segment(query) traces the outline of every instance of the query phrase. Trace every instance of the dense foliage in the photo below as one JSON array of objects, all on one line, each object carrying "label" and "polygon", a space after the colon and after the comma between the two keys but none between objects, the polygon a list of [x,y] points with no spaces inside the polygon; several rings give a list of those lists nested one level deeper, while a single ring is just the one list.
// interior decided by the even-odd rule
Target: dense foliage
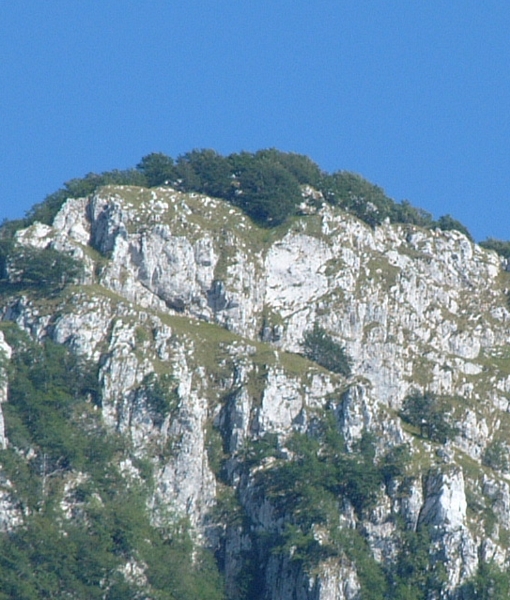
[{"label": "dense foliage", "polygon": [[64,183],[64,187],[51,194],[42,202],[33,206],[24,220],[23,225],[27,226],[32,223],[37,221],[51,226],[54,217],[68,198],[77,198],[84,197],[91,194],[98,188],[105,185],[146,185],[147,182],[144,176],[136,169],[129,169],[127,170],[115,170],[104,172],[100,174],[90,173],[81,178],[74,178]]},{"label": "dense foliage", "polygon": [[487,240],[480,243],[481,246],[487,249],[493,250],[505,258],[510,260],[510,241],[505,241],[499,240],[492,238],[487,239]]},{"label": "dense foliage", "polygon": [[302,344],[303,350],[306,357],[333,372],[349,377],[351,373],[352,360],[348,355],[344,347],[338,343],[321,327],[315,322],[313,329],[306,332]]},{"label": "dense foliage", "polygon": [[202,193],[221,198],[239,207],[261,226],[274,227],[283,223],[296,214],[303,198],[301,185],[311,186],[323,195],[324,201],[350,212],[373,227],[387,219],[392,222],[409,223],[424,227],[438,227],[445,230],[455,229],[471,237],[468,230],[448,214],[435,221],[428,212],[412,206],[408,201],[396,202],[387,196],[382,188],[369,182],[358,174],[340,170],[331,174],[323,171],[310,158],[296,153],[267,149],[254,152],[241,152],[223,156],[211,149],[198,149],[179,156],[175,159],[160,152],[145,155],[135,168],[94,173],[67,181],[63,187],[32,208],[24,219],[3,225],[3,235],[37,221],[50,224],[66,199],[90,195],[99,187],[110,184],[144,186],[150,187],[168,185],[181,191]]},{"label": "dense foliage", "polygon": [[[131,455],[127,442],[104,428],[94,407],[101,403],[95,367],[49,340],[43,345],[34,344],[13,326],[2,330],[15,352],[8,366],[9,396],[4,408],[9,447],[0,451],[0,464],[15,488],[22,523],[10,532],[0,534],[0,598],[31,600],[43,598],[98,598],[112,600],[145,598],[149,587],[149,597],[161,600],[220,600],[223,596],[220,579],[213,557],[193,547],[186,524],[169,515],[165,526],[153,527],[147,508],[147,496],[151,481],[125,476],[114,466]],[[153,392],[154,410],[166,410],[157,382],[150,380],[147,387]],[[126,564],[139,565],[143,577],[131,576],[124,568]]]},{"label": "dense foliage", "polygon": [[363,588],[363,599],[380,600],[386,597],[387,577],[382,566],[375,561],[361,532],[342,526],[341,514],[346,509],[345,501],[350,503],[359,518],[375,507],[382,487],[404,476],[409,454],[405,446],[395,447],[382,456],[376,456],[374,438],[367,433],[349,449],[338,428],[333,411],[327,411],[311,425],[309,433],[294,433],[286,444],[285,452],[280,451],[275,436],[267,436],[250,444],[243,456],[246,465],[251,467],[259,460],[266,467],[257,469],[256,480],[260,493],[271,501],[281,526],[270,535],[266,533],[259,542],[261,547],[269,548],[271,553],[291,557],[291,561],[301,563],[305,569],[312,569],[323,559],[346,556],[355,563]]},{"label": "dense foliage", "polygon": [[510,573],[506,570],[504,570],[496,564],[492,563],[481,563],[476,576],[462,586],[459,596],[462,600],[496,600],[510,598]]},{"label": "dense foliage", "polygon": [[49,247],[42,249],[15,244],[10,240],[0,240],[0,289],[10,289],[14,288],[31,290],[47,295],[61,291],[68,284],[78,282],[83,272],[83,267],[81,263],[70,256],[53,248]]},{"label": "dense foliage", "polygon": [[[382,563],[375,561],[362,529],[342,525],[342,514],[348,513],[346,501],[352,506],[358,518],[369,518],[370,511],[375,508],[383,486],[402,499],[412,480],[406,475],[410,457],[407,446],[397,446],[382,454],[376,454],[374,437],[367,432],[349,448],[339,431],[333,411],[328,411],[311,423],[309,433],[294,433],[281,449],[276,436],[268,435],[250,444],[243,453],[244,464],[252,468],[257,464],[255,480],[263,497],[269,499],[276,512],[276,522],[281,525],[271,533],[266,532],[256,541],[255,548],[261,557],[264,552],[289,557],[311,573],[319,562],[332,557],[346,558],[355,564],[361,587],[361,597],[365,600],[427,600],[432,594],[441,595],[446,579],[444,564],[436,555],[428,527],[422,524],[412,530],[397,516],[395,535],[399,542],[399,549],[393,561]],[[458,597],[467,600],[478,598],[507,598],[510,588],[510,575],[495,565],[482,563],[477,575],[462,585]],[[248,581],[243,599],[258,598]],[[242,575],[256,582],[259,575],[254,569]],[[437,436],[443,441],[443,436],[434,429],[431,437]],[[428,399],[434,407],[434,396]]]},{"label": "dense foliage", "polygon": [[445,410],[445,406],[435,394],[427,392],[423,394],[419,393],[410,394],[405,400],[400,414],[403,420],[418,428],[421,436],[439,443],[445,443],[457,435],[458,429],[449,423],[447,412]]},{"label": "dense foliage", "polygon": [[483,453],[482,460],[483,464],[497,471],[509,472],[510,468],[510,458],[508,446],[502,439],[495,439],[490,442]]}]

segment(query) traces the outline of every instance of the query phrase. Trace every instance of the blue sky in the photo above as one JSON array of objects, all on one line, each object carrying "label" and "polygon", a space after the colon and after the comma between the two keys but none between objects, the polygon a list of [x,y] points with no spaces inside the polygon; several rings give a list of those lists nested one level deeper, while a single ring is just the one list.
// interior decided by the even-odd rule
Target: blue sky
[{"label": "blue sky", "polygon": [[510,39],[510,5],[507,1],[443,0],[316,0],[190,0],[181,3],[174,0],[20,0],[0,3],[0,218],[16,218],[70,179],[92,172],[135,166],[142,156],[159,150],[175,157],[194,148],[213,148],[223,154],[271,147],[307,154],[327,171],[343,169],[360,173],[397,200],[406,199],[438,216],[449,213],[466,225],[479,241],[489,236],[510,240]]}]

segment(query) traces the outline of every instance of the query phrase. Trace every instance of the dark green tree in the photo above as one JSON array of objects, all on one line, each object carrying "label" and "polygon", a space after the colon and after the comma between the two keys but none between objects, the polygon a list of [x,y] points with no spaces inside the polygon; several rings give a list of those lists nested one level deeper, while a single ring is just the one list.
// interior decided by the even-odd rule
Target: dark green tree
[{"label": "dark green tree", "polygon": [[431,548],[430,534],[425,526],[419,526],[416,531],[403,531],[401,534],[400,549],[395,562],[387,570],[388,589],[392,591],[388,598],[399,600],[427,600],[431,592],[440,593],[444,580],[444,567],[441,562],[434,559],[430,552]]},{"label": "dark green tree", "polygon": [[391,212],[390,219],[392,222],[407,223],[414,224],[423,227],[431,227],[434,223],[432,215],[423,209],[417,208],[411,205],[410,201],[404,200],[400,203],[396,203]]},{"label": "dark green tree", "polygon": [[297,207],[302,199],[301,191],[298,180],[282,165],[265,157],[257,157],[245,153],[230,158],[234,169],[234,187],[231,201],[238,206],[256,222],[263,226],[272,227],[280,225],[296,212]]},{"label": "dark green tree", "polygon": [[417,392],[407,396],[403,404],[400,415],[403,420],[420,429],[420,435],[436,442],[445,443],[457,435],[458,429],[448,422],[448,416],[443,405],[435,394],[428,392],[422,394]]},{"label": "dark green tree", "polygon": [[11,245],[7,251],[7,256],[0,259],[0,265],[3,271],[1,275],[6,278],[8,284],[13,284],[45,292],[54,292],[62,290],[67,284],[78,281],[84,269],[79,262],[67,254],[58,251],[50,247],[41,249],[18,245]]},{"label": "dark green tree", "polygon": [[434,225],[439,228],[445,231],[451,230],[455,230],[460,232],[464,234],[469,240],[474,241],[469,231],[461,222],[454,218],[448,214],[447,215],[441,216]]},{"label": "dark green tree", "polygon": [[318,188],[320,184],[323,174],[319,166],[308,157],[300,154],[289,152],[284,152],[271,148],[272,149],[260,150],[254,155],[256,159],[261,158],[270,161],[274,163],[278,163],[290,173],[297,180],[299,184],[308,184]]},{"label": "dark green tree", "polygon": [[225,199],[229,199],[232,187],[232,179],[230,165],[228,159],[222,156],[215,151],[210,149],[202,149],[200,150],[194,150],[181,156],[177,160],[176,169],[181,188],[187,191],[194,191]]},{"label": "dark green tree", "polygon": [[302,344],[304,355],[311,360],[331,371],[349,377],[351,373],[352,360],[346,352],[344,347],[337,342],[321,327],[315,322],[313,329],[305,333]]},{"label": "dark green tree", "polygon": [[337,205],[354,214],[371,226],[375,226],[381,223],[387,216],[390,220],[396,209],[396,203],[386,195],[383,189],[369,182],[358,174],[343,171],[339,171],[329,175],[325,175],[322,180],[321,188],[326,200],[332,204]]},{"label": "dark green tree", "polygon": [[489,238],[486,240],[481,242],[479,245],[487,249],[496,251],[498,254],[507,259],[510,259],[510,241],[506,241],[498,240],[493,238]]},{"label": "dark green tree", "polygon": [[177,178],[177,174],[173,159],[163,153],[151,153],[151,154],[144,156],[138,164],[137,169],[142,173],[146,180],[146,184],[150,187],[162,185],[166,183],[173,184]]},{"label": "dark green tree", "polygon": [[510,598],[510,573],[493,562],[486,563],[481,561],[477,573],[473,579],[467,582],[462,586],[458,596],[462,600],[495,600]]}]

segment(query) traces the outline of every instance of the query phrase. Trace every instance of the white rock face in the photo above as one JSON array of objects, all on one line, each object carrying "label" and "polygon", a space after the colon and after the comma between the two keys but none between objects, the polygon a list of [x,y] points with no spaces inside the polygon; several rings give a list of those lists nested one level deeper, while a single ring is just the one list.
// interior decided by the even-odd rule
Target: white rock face
[{"label": "white rock face", "polygon": [[90,243],[91,231],[91,226],[87,212],[89,202],[88,198],[81,198],[79,199],[74,199],[65,203],[55,218],[53,225],[54,229],[71,239],[86,247]]},{"label": "white rock face", "polygon": [[[14,492],[12,484],[2,470],[0,470],[0,531],[9,531],[21,523],[21,512],[14,499]],[[8,440],[5,433],[5,427],[2,406],[8,399],[8,389],[7,372],[8,362],[12,355],[12,349],[6,342],[3,333],[0,331],[0,449],[5,450],[8,445]]]},{"label": "white rock face", "polygon": [[[510,314],[505,300],[509,282],[495,253],[478,248],[461,234],[386,223],[373,229],[351,216],[326,206],[296,220],[283,235],[260,230],[233,207],[214,199],[167,189],[155,190],[110,185],[91,197],[66,202],[51,227],[35,224],[17,234],[18,243],[38,248],[53,247],[83,260],[87,274],[83,284],[51,314],[35,300],[20,296],[0,309],[1,319],[13,321],[37,340],[48,336],[99,365],[103,421],[129,438],[137,455],[151,459],[156,473],[155,505],[170,507],[191,520],[200,541],[222,537],[226,580],[233,599],[246,552],[258,552],[264,571],[264,600],[360,600],[363,586],[355,563],[346,556],[325,559],[310,573],[290,556],[276,557],[257,547],[255,533],[281,534],[284,524],[269,499],[256,494],[253,475],[243,471],[240,458],[253,441],[276,433],[281,453],[292,431],[306,431],[318,413],[332,408],[350,453],[367,431],[375,436],[377,457],[402,444],[408,444],[413,461],[404,486],[393,482],[381,486],[377,508],[361,517],[345,502],[341,526],[362,532],[376,561],[395,561],[402,543],[395,522],[401,518],[409,532],[425,526],[431,530],[434,554],[446,567],[448,595],[477,572],[480,557],[496,556],[499,565],[508,565],[509,555],[498,534],[510,528],[510,491],[503,473],[484,474],[483,485],[461,466],[468,462],[483,472],[482,460],[492,439],[501,437],[510,425],[509,404]],[[436,393],[444,402],[445,417],[459,430],[446,447],[424,438],[398,416],[405,397],[413,391]],[[352,376],[347,380],[301,358],[303,335],[317,323],[352,357]],[[211,533],[208,517],[226,477],[241,505],[248,524]],[[142,391],[144,378],[152,373],[172,375],[178,400],[169,413],[156,419]],[[499,530],[485,535],[483,515],[468,512],[468,496],[495,512]],[[214,453],[229,455],[220,474]],[[8,443],[0,421],[0,447]],[[6,400],[5,385],[0,387],[0,403]],[[10,352],[0,334],[0,351]],[[214,434],[222,438],[215,450]]]},{"label": "white rock face", "polygon": [[299,234],[289,234],[280,242],[275,243],[270,249],[267,255],[265,268],[267,272],[265,301],[285,318],[297,310],[302,310],[303,306],[318,300],[329,291],[328,280],[324,272],[328,261],[332,258],[331,251],[327,244],[313,237]]},{"label": "white rock face", "polygon": [[456,469],[451,473],[438,473],[430,476],[427,485],[427,498],[422,510],[421,520],[436,527],[441,527],[453,531],[465,525],[467,504],[465,493],[463,474],[460,469]]},{"label": "white rock face", "polygon": [[324,565],[319,577],[317,577],[318,589],[316,596],[317,600],[355,600],[360,597],[361,587],[352,565],[347,562],[344,564],[333,563]]},{"label": "white rock face", "polygon": [[12,349],[6,342],[2,332],[0,332],[0,447],[4,450],[7,446],[7,439],[5,433],[4,417],[2,411],[2,404],[7,401],[8,395],[7,365],[12,355]]},{"label": "white rock face", "polygon": [[420,518],[422,523],[431,526],[432,538],[441,541],[438,560],[442,561],[447,573],[448,583],[448,588],[452,590],[465,580],[475,575],[478,567],[477,542],[468,528],[467,515],[467,503],[463,473],[460,468],[455,467],[430,474],[427,482],[426,499],[421,512]]}]

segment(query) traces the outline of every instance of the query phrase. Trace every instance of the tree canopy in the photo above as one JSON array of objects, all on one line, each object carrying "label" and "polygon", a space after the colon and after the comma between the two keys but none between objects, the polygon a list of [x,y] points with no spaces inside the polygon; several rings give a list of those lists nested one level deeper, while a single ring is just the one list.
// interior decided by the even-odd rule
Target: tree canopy
[{"label": "tree canopy", "polygon": [[449,215],[444,215],[436,221],[428,211],[413,206],[407,201],[397,202],[386,195],[382,188],[371,183],[358,174],[346,171],[325,172],[306,155],[269,148],[254,153],[245,151],[224,156],[211,149],[196,149],[178,156],[176,160],[160,151],[145,155],[134,168],[93,173],[64,182],[64,186],[33,207],[26,216],[11,226],[3,224],[4,235],[13,228],[25,227],[37,220],[49,225],[66,199],[88,196],[101,186],[111,184],[153,187],[167,185],[184,192],[197,192],[224,199],[242,209],[258,224],[265,227],[279,226],[294,215],[303,199],[301,185],[311,186],[321,193],[324,201],[352,213],[372,227],[379,225],[388,218],[389,222],[414,224],[423,227],[438,227],[445,230],[456,229],[472,239],[466,227]]},{"label": "tree canopy", "polygon": [[403,420],[420,429],[420,435],[438,443],[445,443],[457,434],[458,429],[450,424],[448,419],[448,415],[445,411],[445,407],[436,394],[428,392],[424,393],[414,392],[408,396],[404,401],[400,415]]}]

